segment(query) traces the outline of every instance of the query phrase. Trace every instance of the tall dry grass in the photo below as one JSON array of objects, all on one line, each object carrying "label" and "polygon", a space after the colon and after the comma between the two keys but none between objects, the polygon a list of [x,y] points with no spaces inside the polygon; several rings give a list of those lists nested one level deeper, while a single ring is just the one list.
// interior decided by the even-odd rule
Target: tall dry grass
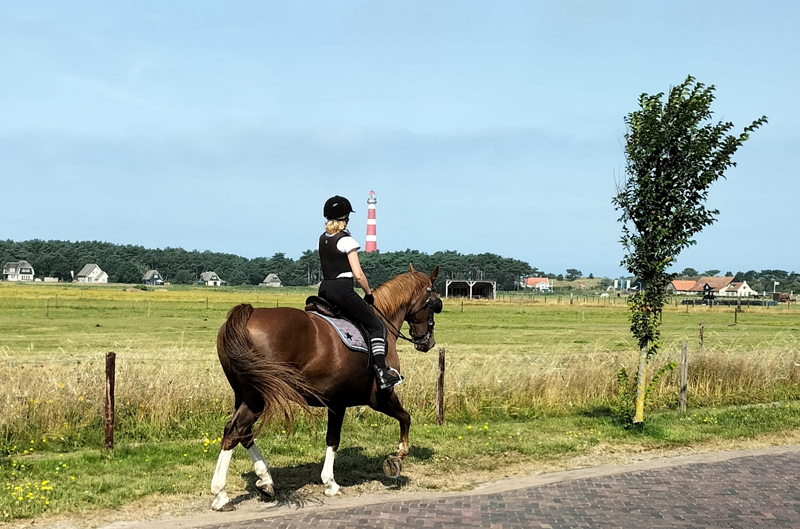
[{"label": "tall dry grass", "polygon": [[[447,360],[445,401],[448,417],[455,419],[493,416],[528,417],[538,414],[594,413],[610,408],[617,394],[616,374],[622,365],[632,374],[637,358],[636,352],[514,356],[488,353],[449,354]],[[98,444],[102,431],[105,362],[103,355],[82,355],[56,361],[0,362],[0,438],[9,443],[44,436],[70,445]],[[131,440],[178,435],[213,415],[223,422],[232,405],[232,393],[216,360],[201,361],[193,354],[169,349],[157,359],[122,355],[117,356],[117,430]],[[702,406],[766,402],[783,398],[800,398],[800,349],[773,348],[762,352],[727,352],[715,349],[692,353],[689,360],[689,406]],[[403,372],[407,379],[397,390],[406,408],[419,419],[433,417],[438,356],[402,351]],[[675,406],[678,399],[677,371],[663,378],[648,400],[651,409]],[[652,372],[678,357],[675,353],[661,355],[648,367]]]}]

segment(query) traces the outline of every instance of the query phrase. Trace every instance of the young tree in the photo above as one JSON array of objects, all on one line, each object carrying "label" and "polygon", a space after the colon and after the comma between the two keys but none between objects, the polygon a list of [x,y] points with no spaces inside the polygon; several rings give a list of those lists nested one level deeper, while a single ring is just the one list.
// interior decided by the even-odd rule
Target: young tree
[{"label": "young tree", "polygon": [[705,207],[710,185],[724,175],[725,170],[736,164],[730,159],[751,133],[768,120],[765,116],[755,121],[737,136],[728,134],[734,125],[729,122],[711,123],[711,104],[714,99],[714,86],[706,86],[689,76],[683,83],[671,89],[665,102],[662,93],[654,95],[642,94],[639,99],[639,109],[626,116],[625,174],[617,183],[617,193],[612,202],[621,213],[622,233],[621,242],[627,253],[621,264],[643,281],[643,288],[628,298],[632,334],[637,340],[640,352],[635,398],[634,425],[642,426],[645,394],[645,364],[660,348],[659,317],[665,302],[665,289],[675,274],[667,273],[667,268],[682,250],[696,242],[692,238],[705,227],[715,222],[719,212]]}]

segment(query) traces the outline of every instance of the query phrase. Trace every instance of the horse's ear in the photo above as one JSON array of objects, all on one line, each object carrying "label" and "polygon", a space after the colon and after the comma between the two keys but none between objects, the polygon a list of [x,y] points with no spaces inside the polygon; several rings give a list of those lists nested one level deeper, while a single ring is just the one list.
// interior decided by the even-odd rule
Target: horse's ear
[{"label": "horse's ear", "polygon": [[414,269],[413,264],[409,263],[409,272],[413,273],[417,271]]},{"label": "horse's ear", "polygon": [[439,265],[436,265],[430,275],[430,279],[432,284],[435,282],[439,275]]}]

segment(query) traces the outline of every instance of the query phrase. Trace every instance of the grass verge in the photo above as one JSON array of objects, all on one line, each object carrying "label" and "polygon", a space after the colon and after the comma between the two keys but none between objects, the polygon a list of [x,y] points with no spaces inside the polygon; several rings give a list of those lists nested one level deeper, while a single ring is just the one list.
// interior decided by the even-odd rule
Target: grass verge
[{"label": "grass verge", "polygon": [[[399,490],[462,490],[486,479],[571,466],[600,464],[612,453],[624,460],[627,454],[713,445],[717,449],[731,447],[744,440],[800,430],[800,402],[787,402],[765,406],[696,409],[683,416],[671,411],[650,413],[643,432],[628,431],[608,416],[589,415],[541,416],[525,421],[506,419],[448,423],[441,427],[419,422],[412,427],[412,448],[401,479],[391,480],[381,474],[381,460],[397,445],[397,423],[376,413],[351,410],[346,421],[342,445],[336,463],[336,476],[345,494]],[[207,420],[208,437],[204,431],[194,438],[146,443],[121,442],[113,452],[83,449],[71,450],[40,439],[8,448],[10,453],[0,460],[0,521],[30,518],[54,519],[65,515],[113,509],[146,497],[170,498],[201,497],[210,502],[209,484],[218,453],[218,438],[212,434],[220,431],[225,418],[221,416]],[[278,425],[269,425],[258,441],[272,467],[279,501],[299,503],[323,497],[319,476],[324,455],[324,422],[303,420],[290,432]],[[229,473],[228,491],[234,495],[253,494],[254,475],[248,458],[239,446]]]}]

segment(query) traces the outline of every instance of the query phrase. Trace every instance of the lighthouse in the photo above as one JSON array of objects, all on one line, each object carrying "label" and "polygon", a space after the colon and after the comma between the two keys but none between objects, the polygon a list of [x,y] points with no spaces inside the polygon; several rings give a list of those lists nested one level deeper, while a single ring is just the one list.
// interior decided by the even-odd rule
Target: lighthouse
[{"label": "lighthouse", "polygon": [[376,209],[377,199],[374,191],[372,189],[369,193],[367,200],[368,208],[368,213],[365,252],[372,252],[377,251],[376,224]]}]

